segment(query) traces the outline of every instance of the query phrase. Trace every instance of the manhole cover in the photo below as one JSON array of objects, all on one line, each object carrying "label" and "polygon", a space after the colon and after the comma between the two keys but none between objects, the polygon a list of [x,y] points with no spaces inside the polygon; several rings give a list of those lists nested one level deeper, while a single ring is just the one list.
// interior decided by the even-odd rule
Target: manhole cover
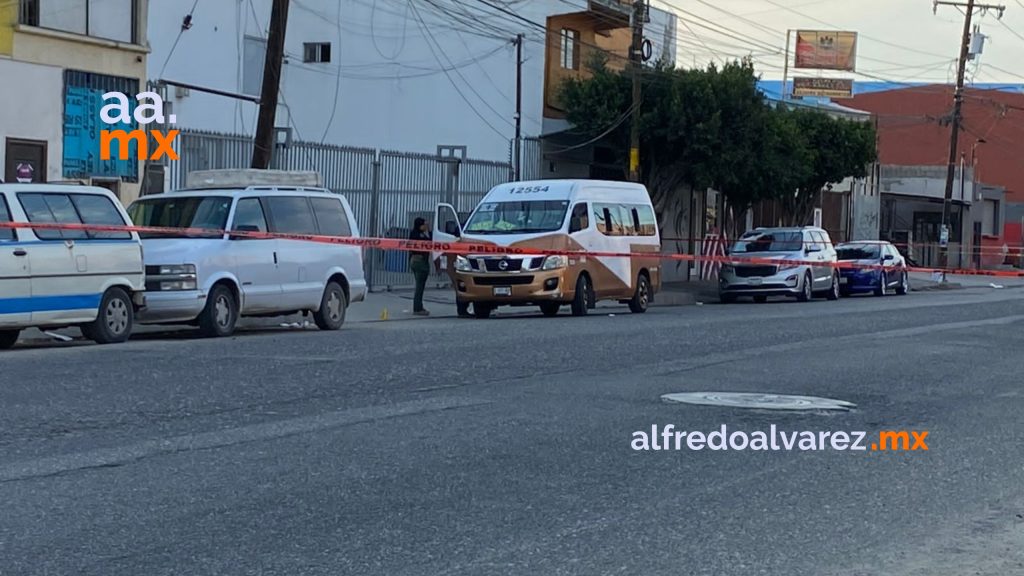
[{"label": "manhole cover", "polygon": [[834,399],[809,396],[749,393],[711,392],[668,393],[661,397],[663,401],[700,405],[755,409],[792,410],[849,410],[857,406],[853,403]]}]

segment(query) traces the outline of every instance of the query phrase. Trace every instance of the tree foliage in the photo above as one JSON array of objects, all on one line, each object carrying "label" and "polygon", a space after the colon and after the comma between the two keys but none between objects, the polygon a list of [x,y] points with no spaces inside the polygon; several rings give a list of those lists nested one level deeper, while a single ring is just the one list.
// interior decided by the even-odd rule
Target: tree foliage
[{"label": "tree foliage", "polygon": [[[829,183],[863,175],[867,165],[875,159],[874,128],[868,124],[837,119],[818,111],[795,111],[769,105],[757,87],[757,78],[749,59],[701,69],[680,69],[662,65],[643,71],[643,95],[640,118],[642,177],[659,211],[688,186],[698,190],[712,187],[722,192],[737,216],[762,200],[779,199],[792,221],[802,223],[808,217],[818,192]],[[630,74],[608,69],[603,61],[592,61],[590,77],[567,80],[559,93],[568,120],[578,131],[615,149],[623,160],[623,177],[626,173],[632,95]]]}]

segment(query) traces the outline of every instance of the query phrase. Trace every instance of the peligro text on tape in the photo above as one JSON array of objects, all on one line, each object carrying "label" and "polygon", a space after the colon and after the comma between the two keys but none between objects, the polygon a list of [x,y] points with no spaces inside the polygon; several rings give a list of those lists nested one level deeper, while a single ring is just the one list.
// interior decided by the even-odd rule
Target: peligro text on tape
[{"label": "peligro text on tape", "polygon": [[[0,229],[69,230],[101,232],[126,232],[194,236],[231,236],[261,239],[279,239],[339,244],[367,248],[404,251],[426,251],[457,255],[486,254],[544,256],[580,256],[606,258],[657,258],[662,260],[715,262],[734,265],[751,264],[774,265],[809,265],[806,260],[753,257],[724,256],[645,252],[611,252],[576,250],[561,250],[464,242],[438,242],[366,237],[350,237],[215,229],[59,223],[40,223],[0,222]],[[908,267],[907,271],[920,272],[943,272],[949,274],[1011,277],[1024,276],[1024,272],[944,268]],[[848,262],[816,262],[813,266],[827,266],[839,269],[886,269],[886,265],[878,264],[867,265]]]}]

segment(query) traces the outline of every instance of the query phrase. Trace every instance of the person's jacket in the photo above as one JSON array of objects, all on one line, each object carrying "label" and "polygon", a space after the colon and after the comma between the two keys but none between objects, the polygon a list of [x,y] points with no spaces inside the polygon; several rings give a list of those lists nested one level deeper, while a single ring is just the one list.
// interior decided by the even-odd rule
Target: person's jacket
[{"label": "person's jacket", "polygon": [[[413,229],[410,234],[409,239],[413,241],[424,241],[428,242],[432,241],[431,235],[418,229]],[[429,259],[431,253],[428,251],[410,251],[410,257],[415,256],[420,256]]]}]

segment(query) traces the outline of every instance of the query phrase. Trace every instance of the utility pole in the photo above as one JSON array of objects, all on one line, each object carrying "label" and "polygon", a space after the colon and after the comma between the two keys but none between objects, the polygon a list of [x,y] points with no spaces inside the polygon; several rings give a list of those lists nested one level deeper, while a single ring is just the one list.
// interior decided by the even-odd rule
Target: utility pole
[{"label": "utility pole", "polygon": [[643,28],[645,16],[645,0],[634,0],[632,23],[632,39],[629,57],[632,75],[632,116],[629,163],[629,179],[633,182],[640,182],[640,103],[642,98],[641,77],[643,50]]},{"label": "utility pole", "polygon": [[951,227],[951,209],[957,158],[959,134],[962,118],[963,89],[966,66],[970,49],[971,27],[972,20],[975,9],[987,10],[991,9],[998,10],[1000,19],[1005,10],[1005,6],[978,4],[973,0],[969,0],[965,3],[959,2],[951,2],[935,0],[933,10],[937,12],[937,6],[942,5],[964,7],[965,19],[961,41],[956,84],[954,92],[954,104],[951,122],[951,132],[943,206],[941,235],[945,235],[945,241],[940,238],[940,266],[943,270],[943,283],[949,263],[948,245]]},{"label": "utility pole", "polygon": [[289,6],[289,0],[273,0],[272,9],[263,74],[259,111],[251,167],[258,169],[265,169],[269,168],[275,143],[275,134],[274,130],[280,85],[285,36]]},{"label": "utility pole", "polygon": [[521,146],[522,99],[522,68],[523,62],[522,58],[523,34],[520,33],[515,37],[517,66],[516,67],[516,110],[515,117],[514,164],[514,180],[518,182],[521,178],[521,165],[522,161]]}]

